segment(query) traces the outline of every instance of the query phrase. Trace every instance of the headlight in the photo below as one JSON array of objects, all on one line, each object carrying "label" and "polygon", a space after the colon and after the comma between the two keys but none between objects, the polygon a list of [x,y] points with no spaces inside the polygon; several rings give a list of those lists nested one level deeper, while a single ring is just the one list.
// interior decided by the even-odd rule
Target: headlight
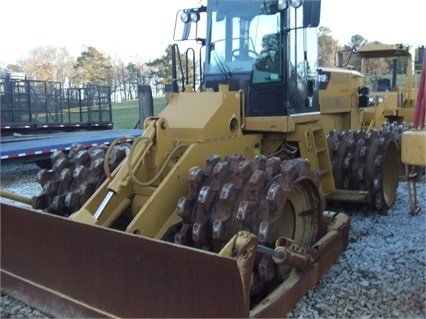
[{"label": "headlight", "polygon": [[304,0],[290,0],[290,5],[295,8],[299,8],[304,2]]},{"label": "headlight", "polygon": [[185,23],[189,22],[189,20],[190,18],[188,13],[187,12],[183,12],[180,17],[182,22]]},{"label": "headlight", "polygon": [[193,22],[198,22],[200,18],[200,16],[198,12],[197,12],[194,11],[190,13],[190,21]]},{"label": "headlight", "polygon": [[286,0],[279,0],[278,3],[278,9],[281,10],[287,9],[288,5],[288,1]]},{"label": "headlight", "polygon": [[374,96],[369,96],[368,99],[368,105],[371,106],[377,104],[383,103],[384,102],[384,98],[383,96],[379,96],[373,97]]}]

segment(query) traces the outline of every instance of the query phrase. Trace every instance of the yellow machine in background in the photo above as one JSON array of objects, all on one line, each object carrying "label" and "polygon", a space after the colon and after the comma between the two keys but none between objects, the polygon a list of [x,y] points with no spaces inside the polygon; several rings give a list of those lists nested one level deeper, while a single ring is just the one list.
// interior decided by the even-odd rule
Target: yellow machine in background
[{"label": "yellow machine in background", "polygon": [[[70,160],[55,156],[52,170],[38,179],[45,189],[58,189],[57,196],[38,196],[37,200],[46,204],[44,209],[59,216],[2,204],[1,280],[4,291],[56,316],[67,317],[276,317],[286,314],[333,264],[348,244],[349,220],[346,214],[330,211],[334,202],[360,204],[368,210],[386,211],[395,201],[397,182],[397,145],[391,131],[368,134],[328,134],[329,129],[352,126],[355,99],[352,90],[360,80],[347,72],[340,77],[341,84],[349,87],[335,96],[322,72],[318,78],[315,70],[317,51],[303,44],[316,44],[316,27],[319,23],[320,1],[277,1],[214,0],[201,7],[181,10],[175,33],[175,40],[197,39],[206,54],[199,90],[194,83],[188,83],[189,65],[182,63],[177,45],[172,46],[173,89],[167,106],[159,115],[145,119],[142,136],[134,140],[129,154],[113,172],[109,172],[105,158],[106,179],[78,209],[69,211],[71,199],[82,195],[92,181],[84,168],[96,169],[102,166],[95,152],[92,159],[76,154]],[[197,33],[199,21],[207,21],[205,39]],[[347,152],[351,144],[356,155],[352,161]],[[334,85],[339,76],[337,71],[331,78]],[[80,187],[66,188],[77,183]]]},{"label": "yellow machine in background", "polygon": [[[360,47],[357,53],[362,59],[362,65],[361,74],[363,74],[367,85],[370,91],[369,96],[368,106],[363,108],[364,116],[363,121],[365,126],[380,127],[384,121],[391,123],[395,121],[399,123],[405,122],[411,124],[413,120],[414,111],[418,89],[418,78],[413,69],[414,62],[411,55],[409,47],[401,44],[394,45],[370,45]],[[380,58],[392,58],[393,64],[389,75],[368,76],[367,65],[370,60]],[[405,75],[398,76],[398,63],[405,59],[406,71]],[[368,108],[373,104],[375,108]]]},{"label": "yellow machine in background", "polygon": [[412,215],[417,215],[421,208],[417,206],[416,193],[416,181],[419,173],[409,169],[418,166],[426,167],[426,129],[425,131],[426,120],[426,55],[424,55],[420,81],[413,121],[413,129],[402,134],[402,143],[401,160],[406,166],[406,178],[408,185],[410,206],[408,211]]},{"label": "yellow machine in background", "polygon": [[[365,167],[372,167],[376,166],[374,157],[367,158],[363,157],[363,145],[368,146],[366,136],[376,135],[379,130],[384,139],[381,143],[386,153],[393,154],[384,158],[401,158],[401,147],[402,133],[408,130],[412,127],[419,84],[420,72],[420,66],[423,60],[423,47],[416,49],[416,56],[413,70],[413,62],[409,47],[400,44],[396,45],[374,45],[368,44],[359,48],[356,53],[361,59],[362,64],[361,73],[351,69],[342,67],[343,53],[339,53],[340,68],[319,68],[319,93],[321,121],[326,132],[330,132],[328,139],[336,187],[348,189],[364,189],[369,182],[359,182],[364,179],[365,168],[361,167],[365,161],[370,161]],[[390,73],[372,76],[370,69],[374,63],[383,63],[384,58],[393,58]],[[393,197],[389,195],[383,206],[380,198],[376,203],[376,209],[389,207]],[[399,162],[396,169],[401,178],[405,175],[404,163]],[[405,65],[404,74],[400,74],[401,65]],[[392,185],[385,193],[390,193],[394,186]],[[341,172],[342,166],[346,166],[342,177]],[[373,184],[381,186],[376,179]],[[421,171],[419,167],[414,170]],[[384,182],[384,187],[389,184]]]},{"label": "yellow machine in background", "polygon": [[[407,129],[395,122],[391,123],[384,121],[379,128],[371,127],[367,129],[364,125],[363,108],[360,107],[365,99],[369,99],[368,90],[364,90],[363,84],[364,79],[358,71],[335,68],[323,68],[318,68],[318,95],[320,107],[320,121],[327,135],[327,140],[329,155],[331,162],[335,188],[356,191],[365,191],[369,193],[369,202],[360,207],[367,212],[373,210],[385,214],[395,201],[397,184],[400,173],[400,143],[402,131]],[[331,201],[332,195],[327,198]],[[354,207],[352,202],[349,206]]]},{"label": "yellow machine in background", "polygon": [[[373,45],[369,44],[358,48],[356,54],[362,59],[361,72],[342,68],[320,68],[319,72],[320,92],[319,92],[322,120],[325,130],[331,132],[328,137],[330,149],[337,148],[340,155],[334,158],[338,168],[348,163],[361,162],[360,156],[362,149],[353,146],[357,144],[367,144],[359,141],[359,136],[374,133],[378,130],[382,133],[384,148],[388,143],[389,139],[396,141],[399,175],[404,177],[409,183],[410,213],[416,215],[419,211],[416,201],[415,182],[419,174],[424,174],[425,142],[424,131],[418,129],[419,118],[424,117],[424,111],[420,111],[425,89],[422,84],[424,80],[420,74],[424,60],[424,47],[416,47],[414,62],[410,52],[410,48],[401,44],[392,45],[378,44]],[[385,58],[392,58],[392,65],[390,73],[372,76],[369,70],[373,63],[380,63]],[[353,168],[351,173],[339,178],[338,172],[334,174],[337,187],[356,189],[360,185],[353,182]],[[406,66],[404,74],[398,72],[401,63]],[[343,60],[343,54],[339,53],[340,66]],[[334,137],[337,132],[341,132],[339,138]],[[391,185],[388,180],[381,185]],[[416,113],[418,118],[414,124]],[[389,152],[395,154],[395,149]],[[395,187],[391,186],[389,192]],[[354,136],[353,131],[357,132]]]},{"label": "yellow machine in background", "polygon": [[[367,44],[359,47],[356,51],[356,55],[361,58],[361,69],[359,74],[362,78],[362,82],[359,88],[359,93],[363,98],[359,100],[361,126],[365,130],[371,130],[372,127],[379,129],[384,122],[393,123],[393,122],[411,124],[413,120],[414,111],[418,89],[420,71],[420,67],[422,60],[424,47],[415,48],[416,57],[414,61],[409,47],[402,44]],[[392,64],[388,72],[381,74],[373,74],[371,70],[374,64],[382,63],[385,58],[392,58]],[[406,73],[401,73],[402,67]]]}]

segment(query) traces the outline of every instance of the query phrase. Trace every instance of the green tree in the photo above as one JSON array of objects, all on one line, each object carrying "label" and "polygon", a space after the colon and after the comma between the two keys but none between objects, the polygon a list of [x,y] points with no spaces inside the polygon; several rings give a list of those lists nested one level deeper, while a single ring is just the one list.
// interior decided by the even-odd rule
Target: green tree
[{"label": "green tree", "polygon": [[355,50],[359,48],[362,45],[364,45],[368,43],[368,40],[362,36],[357,34],[351,37],[351,41],[347,44],[347,46]]},{"label": "green tree", "polygon": [[344,61],[347,61],[347,65],[351,68],[356,70],[361,71],[361,59],[356,53],[360,46],[366,45],[369,42],[363,36],[356,34],[351,37],[351,41],[342,48],[342,52],[344,53]]},{"label": "green tree", "polygon": [[[146,66],[148,70],[148,77],[150,78],[150,82],[153,87],[154,94],[164,93],[165,85],[173,83],[172,74],[172,45],[169,45],[166,49],[164,55],[154,60],[147,62]],[[184,85],[194,85],[193,80],[192,81],[194,72],[199,75],[197,68],[193,66],[197,66],[197,61],[190,51],[188,51],[184,53],[180,53],[175,56],[179,57],[176,62],[177,66],[177,74],[175,79],[180,89]],[[187,52],[188,52],[188,60],[186,57]]]},{"label": "green tree", "polygon": [[339,48],[338,52],[341,56],[341,60],[336,63],[337,66],[352,69],[359,71],[361,70],[361,59],[356,53],[358,49],[361,45],[365,45],[368,41],[360,35],[354,35],[351,37],[351,41]]},{"label": "green tree", "polygon": [[76,73],[73,79],[74,83],[77,85],[98,84],[99,85],[110,85],[112,77],[112,64],[110,56],[106,56],[93,47],[88,47],[86,51],[83,51],[77,59],[77,61],[74,67],[76,71]]}]

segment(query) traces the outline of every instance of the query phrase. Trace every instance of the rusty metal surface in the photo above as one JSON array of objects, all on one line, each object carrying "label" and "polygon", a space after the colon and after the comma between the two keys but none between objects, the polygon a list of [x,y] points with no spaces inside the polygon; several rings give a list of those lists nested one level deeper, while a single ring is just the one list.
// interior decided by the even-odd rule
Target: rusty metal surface
[{"label": "rusty metal surface", "polygon": [[19,300],[25,304],[33,307],[52,317],[59,318],[97,318],[110,317],[108,314],[88,308],[88,307],[75,302],[71,302],[59,294],[55,294],[31,283],[29,283],[1,269],[0,275],[2,292],[13,298]]},{"label": "rusty metal surface", "polygon": [[288,280],[282,283],[273,291],[258,305],[250,311],[250,317],[275,318],[280,314],[287,314],[294,306],[320,279],[323,274],[334,264],[348,244],[349,231],[350,225],[348,216],[344,214],[338,214],[329,227],[327,234],[320,239],[317,243],[313,245],[314,249],[318,250],[318,257],[314,263],[310,263],[302,272],[293,271]]},{"label": "rusty metal surface", "polygon": [[[311,169],[309,161],[301,159],[283,160],[276,157],[267,158],[261,154],[251,161],[238,154],[219,160],[215,157],[214,166],[209,160],[204,174],[200,167],[194,167],[190,173],[188,183],[189,195],[180,199],[177,206],[177,212],[183,219],[182,227],[175,237],[175,242],[211,251],[218,252],[231,238],[235,234],[242,230],[246,230],[256,235],[259,243],[275,249],[275,244],[280,235],[294,239],[304,245],[310,246],[317,240],[320,233],[323,202],[318,190],[319,178]],[[270,289],[282,282],[291,268],[289,265],[277,265],[269,255],[258,253],[253,270],[252,297],[251,308],[261,299],[265,297]]]},{"label": "rusty metal surface", "polygon": [[[207,317],[280,317],[285,315],[318,281],[337,259],[348,244],[349,220],[347,215],[342,214],[332,217],[326,233],[311,248],[316,251],[314,262],[310,262],[301,270],[293,269],[290,275],[249,312],[244,295],[248,293],[248,280],[244,281],[247,288],[241,288],[241,279],[235,264],[243,268],[241,276],[249,279],[254,255],[244,251],[253,247],[252,237],[243,236],[228,248],[228,253],[221,252],[221,256],[231,256],[236,253],[236,260],[211,254],[88,225],[81,224],[61,218],[2,204],[2,247],[1,274],[2,290],[49,314],[59,317]],[[38,285],[28,284],[28,280]],[[26,298],[22,300],[22,294],[26,294]]]},{"label": "rusty metal surface", "polygon": [[88,308],[87,314],[93,316],[95,310],[108,316],[133,317],[248,317],[248,309],[244,308],[244,295],[240,275],[235,260],[209,253],[116,231],[74,222],[64,218],[27,210],[1,203],[1,272],[8,272],[20,278],[20,285],[24,284],[23,279],[28,280],[51,290],[51,298],[42,297],[42,312],[55,313],[51,307],[61,307],[55,310],[68,316],[81,316],[81,309]]},{"label": "rusty metal surface", "polygon": [[[47,313],[62,317],[273,317],[285,315],[337,259],[347,244],[349,224],[346,220],[340,223],[340,231],[331,227],[323,238],[325,227],[322,212],[324,201],[318,190],[319,178],[311,169],[309,161],[303,159],[281,160],[260,155],[250,162],[239,154],[221,159],[217,155],[207,158],[205,171],[195,166],[191,171],[188,180],[189,194],[178,201],[177,212],[183,219],[182,227],[175,237],[176,244],[95,226],[87,225],[56,216],[2,204],[1,264],[3,288],[12,294],[18,291],[28,296],[26,302]],[[255,250],[257,241],[269,249],[279,249],[289,256],[277,262],[270,254]],[[39,178],[50,182],[50,176]],[[68,170],[66,164],[61,172]],[[62,163],[59,156],[58,167]]]},{"label": "rusty metal surface", "polygon": [[[236,260],[216,256],[200,251],[185,249],[130,235],[69,221],[62,218],[25,210],[2,203],[2,251],[1,270],[2,290],[49,314],[59,317],[182,317],[281,317],[291,310],[303,295],[316,284],[321,277],[333,264],[348,244],[349,220],[347,215],[340,214],[333,218],[327,232],[312,248],[317,252],[314,263],[310,263],[301,271],[294,269],[288,279],[280,284],[265,298],[249,312],[243,297],[247,292],[242,289],[235,262],[241,262],[240,257],[246,260],[245,245],[250,249],[251,245],[244,236],[236,240],[235,245],[229,248],[230,255],[238,251]],[[57,231],[51,231],[49,235],[42,235],[52,226],[63,234],[58,237]],[[17,223],[24,220],[20,227],[5,227],[4,224]],[[26,283],[24,279],[34,281],[38,286]],[[56,244],[46,244],[54,239]],[[250,273],[250,268],[242,272]],[[21,233],[29,231],[28,236]],[[251,260],[255,256],[248,254]]]},{"label": "rusty metal surface", "polygon": [[[398,180],[399,165],[400,161],[399,150],[401,132],[405,129],[404,124],[398,125],[396,122],[391,124],[387,123],[383,124],[380,130],[373,129],[369,132],[359,130],[355,131],[348,130],[340,132],[333,130],[329,133],[327,140],[335,184],[337,189],[361,191],[368,193],[368,202],[361,200],[359,207],[365,211],[376,211],[385,215],[388,210],[393,204],[396,197],[396,191]],[[350,209],[357,204],[349,201],[347,204],[339,203],[338,207],[343,206]]]},{"label": "rusty metal surface", "polygon": [[[41,186],[43,190],[40,194],[32,198],[32,206],[37,209],[44,209],[48,212],[63,216],[68,216],[80,208],[94,192],[105,179],[104,164],[107,147],[105,145],[97,146],[88,149],[84,146],[80,144],[72,144],[70,151],[66,156],[62,151],[53,152],[50,158],[52,165],[52,170],[41,169],[36,176],[36,180]],[[117,145],[113,147],[108,160],[108,165],[111,172],[126,157],[125,146]]]}]

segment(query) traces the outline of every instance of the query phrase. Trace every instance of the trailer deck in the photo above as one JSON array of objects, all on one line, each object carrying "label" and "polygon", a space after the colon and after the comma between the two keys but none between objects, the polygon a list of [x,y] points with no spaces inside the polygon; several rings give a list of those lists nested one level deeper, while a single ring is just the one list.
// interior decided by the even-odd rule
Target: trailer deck
[{"label": "trailer deck", "polygon": [[121,136],[120,143],[130,142],[133,137],[137,137],[142,134],[142,130],[136,129],[115,129],[113,130],[89,131],[84,131],[48,134],[18,135],[6,137],[2,137],[0,146],[1,164],[15,164],[19,162],[35,162],[48,159],[53,152],[58,151],[62,151],[66,152],[70,150],[72,144],[77,143],[82,144],[88,148],[99,145],[108,145]]}]

